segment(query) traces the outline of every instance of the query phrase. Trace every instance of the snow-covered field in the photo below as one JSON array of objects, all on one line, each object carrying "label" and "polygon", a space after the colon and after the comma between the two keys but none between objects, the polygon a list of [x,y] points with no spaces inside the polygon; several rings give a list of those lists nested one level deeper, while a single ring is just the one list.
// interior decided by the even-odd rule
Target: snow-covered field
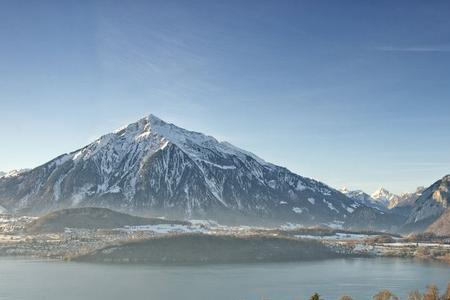
[{"label": "snow-covered field", "polygon": [[141,225],[142,226],[125,226],[121,228],[117,228],[113,230],[129,233],[143,232],[152,233],[158,235],[170,234],[175,233],[193,233],[216,234],[241,234],[254,233],[255,231],[267,229],[267,228],[248,226],[243,225],[239,226],[233,226],[221,225],[214,221],[208,220],[189,220],[190,225],[169,224]]},{"label": "snow-covered field", "polygon": [[331,241],[335,240],[344,241],[359,240],[363,240],[369,237],[369,235],[363,234],[357,234],[341,233],[337,233],[333,235],[316,236],[312,235],[295,235],[295,237],[300,238],[304,238],[322,240],[326,240]]},{"label": "snow-covered field", "polygon": [[16,232],[23,229],[25,225],[31,222],[37,218],[35,217],[23,216],[17,217],[12,215],[4,214],[0,214],[0,233],[11,233]]},{"label": "snow-covered field", "polygon": [[126,226],[121,228],[114,229],[120,231],[124,231],[128,233],[139,232],[152,232],[156,234],[180,233],[205,233],[209,231],[201,226],[197,225],[187,226],[189,225],[167,224],[155,224],[157,225],[152,225],[130,226]]},{"label": "snow-covered field", "polygon": [[413,246],[422,247],[437,247],[450,248],[450,244],[435,243],[431,243],[417,242],[419,243],[411,242],[398,242],[394,243],[382,243],[381,245],[385,246],[396,247],[409,247]]}]

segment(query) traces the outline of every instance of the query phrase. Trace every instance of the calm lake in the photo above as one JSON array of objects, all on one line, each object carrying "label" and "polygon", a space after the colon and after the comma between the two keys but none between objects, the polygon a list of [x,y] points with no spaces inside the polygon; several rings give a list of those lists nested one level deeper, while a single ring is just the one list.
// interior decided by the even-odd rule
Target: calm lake
[{"label": "calm lake", "polygon": [[14,300],[19,299],[47,300],[78,299],[98,300],[109,299],[194,300],[259,300],[263,299],[284,300],[305,299],[317,290],[325,300],[338,298],[344,294],[350,294],[355,300],[370,299],[380,288],[387,288],[405,300],[408,291],[418,288],[423,290],[427,283],[434,282],[443,290],[450,278],[450,267],[444,264],[415,262],[410,260],[385,258],[369,259],[340,259],[309,262],[236,265],[177,266],[127,265],[109,265],[8,258],[0,258],[0,299]]}]

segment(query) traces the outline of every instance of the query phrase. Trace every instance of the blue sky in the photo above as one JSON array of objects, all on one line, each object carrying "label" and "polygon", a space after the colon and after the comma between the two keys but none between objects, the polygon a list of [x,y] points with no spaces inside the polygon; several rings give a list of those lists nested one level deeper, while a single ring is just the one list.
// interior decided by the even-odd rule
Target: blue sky
[{"label": "blue sky", "polygon": [[0,170],[37,166],[60,154],[79,148],[101,135],[150,113],[185,128],[204,132],[253,152],[267,160],[284,166],[302,175],[315,178],[335,187],[360,188],[370,192],[380,186],[399,192],[412,190],[419,185],[428,185],[450,171],[450,1],[109,1],[32,1],[6,0],[0,2],[0,124],[1,131]]}]

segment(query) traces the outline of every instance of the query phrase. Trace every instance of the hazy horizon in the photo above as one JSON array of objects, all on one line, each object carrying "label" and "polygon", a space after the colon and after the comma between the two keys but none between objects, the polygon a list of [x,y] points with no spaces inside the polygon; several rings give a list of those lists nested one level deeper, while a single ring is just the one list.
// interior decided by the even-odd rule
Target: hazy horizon
[{"label": "hazy horizon", "polygon": [[0,171],[38,166],[61,154],[76,150],[102,135],[151,113],[188,130],[198,131],[226,141],[301,175],[319,180],[335,188],[346,187],[370,193],[382,186],[394,193],[414,191],[417,186],[427,186],[450,172],[449,146],[450,107],[448,83],[450,78],[450,33],[449,2],[438,1],[431,4],[418,1],[328,2],[288,1],[282,3],[254,1],[224,3],[205,1],[182,2],[140,1],[129,3],[96,1],[79,3],[2,1],[0,5],[0,33],[4,41],[0,47],[0,123],[3,141],[0,150]]}]

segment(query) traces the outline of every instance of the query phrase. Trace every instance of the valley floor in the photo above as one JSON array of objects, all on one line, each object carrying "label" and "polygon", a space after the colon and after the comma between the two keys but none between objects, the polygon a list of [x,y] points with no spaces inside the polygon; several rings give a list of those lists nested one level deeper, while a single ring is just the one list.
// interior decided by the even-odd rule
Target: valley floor
[{"label": "valley floor", "polygon": [[[267,239],[272,238],[270,247],[270,256],[265,252],[262,260],[301,260],[303,256],[287,254],[279,251],[274,251],[277,247],[277,242],[281,247],[286,241],[293,242],[308,242],[301,245],[298,249],[303,249],[305,245],[309,246],[319,244],[329,250],[327,256],[371,256],[400,257],[428,259],[450,262],[450,239],[420,236],[410,237],[404,237],[374,232],[353,232],[337,229],[284,227],[271,229],[242,226],[235,227],[223,226],[207,221],[192,221],[190,225],[170,224],[163,224],[136,226],[125,226],[121,228],[92,230],[71,228],[66,228],[64,232],[39,234],[26,234],[23,228],[34,219],[25,217],[19,218],[3,215],[0,219],[0,255],[7,256],[20,256],[43,257],[59,259],[70,259],[98,253],[103,249],[124,247],[134,243],[133,245],[154,243],[160,238],[176,240],[183,236],[197,237],[201,236],[218,237],[232,237],[227,240],[231,246],[245,247],[240,244],[232,244],[239,240],[250,240],[255,241],[255,237]],[[324,259],[324,254],[316,256],[305,254],[305,259]],[[247,252],[256,251],[259,246],[246,249]],[[122,251],[122,256],[133,255]],[[178,253],[174,252],[170,255],[181,257]],[[194,244],[184,244],[183,247],[189,247]],[[236,255],[248,256],[248,253]],[[184,248],[179,251],[190,251]],[[204,247],[212,247],[209,243]],[[123,257],[123,261],[127,261],[127,257]],[[164,256],[164,260],[171,259]]]}]

